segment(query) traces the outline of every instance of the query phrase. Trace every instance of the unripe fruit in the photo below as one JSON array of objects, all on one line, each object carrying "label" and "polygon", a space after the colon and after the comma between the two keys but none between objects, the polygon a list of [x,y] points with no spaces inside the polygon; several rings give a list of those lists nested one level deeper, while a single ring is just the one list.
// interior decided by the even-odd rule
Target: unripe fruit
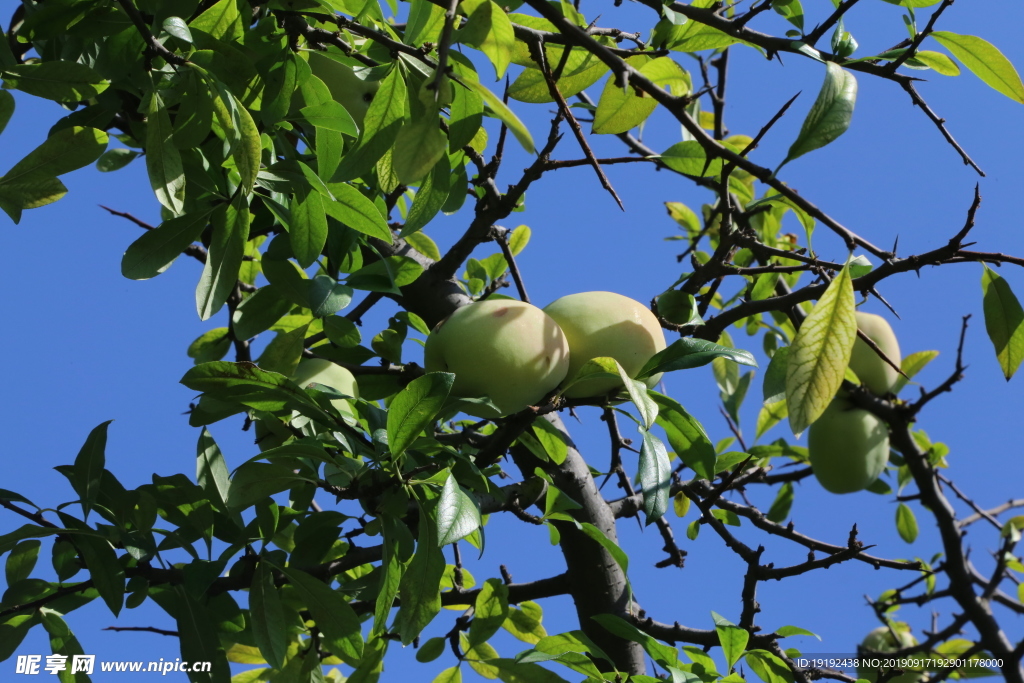
[{"label": "unripe fruit", "polygon": [[[616,359],[629,377],[635,377],[651,357],[666,347],[665,337],[658,320],[648,308],[639,302],[616,293],[599,291],[574,294],[563,297],[548,305],[544,310],[562,329],[569,344],[570,360],[567,377],[570,381],[586,362],[596,357],[610,357]],[[621,386],[621,381],[609,378],[597,378],[572,385],[564,394],[568,398],[585,398],[602,396]],[[647,386],[654,386],[661,379],[659,374],[647,379]]]},{"label": "unripe fruit", "polygon": [[[327,360],[321,359],[302,359],[290,379],[303,389],[312,382],[331,387],[341,393],[359,398],[358,384],[351,372]],[[293,434],[282,422],[269,423],[259,420],[256,424],[255,436],[261,451],[281,446]],[[358,417],[350,402],[344,399],[334,399],[330,401],[342,416],[357,421]]]},{"label": "unripe fruit", "polygon": [[[358,398],[359,392],[355,377],[346,369],[325,359],[302,359],[290,379],[296,384],[303,388],[313,382],[330,387],[343,394]],[[356,419],[356,413],[350,402],[344,399],[334,399],[330,402],[342,415]]]},{"label": "unripe fruit", "polygon": [[565,378],[569,363],[569,350],[565,337],[555,321],[538,308],[527,303],[510,300],[488,300],[461,307],[438,324],[427,339],[425,350],[425,365],[428,372],[442,371],[455,373],[456,377],[452,390],[454,396],[473,398],[488,397],[498,409],[498,413],[483,406],[476,406],[464,409],[471,415],[490,418],[504,416],[536,404]]},{"label": "unripe fruit", "polygon": [[358,126],[362,129],[366,113],[375,94],[380,86],[380,82],[364,80],[358,77],[352,67],[345,65],[317,52],[309,52],[309,65],[314,75],[321,79],[327,86],[334,100],[343,105]]},{"label": "unripe fruit", "polygon": [[[889,627],[883,626],[871,631],[861,644],[862,648],[867,651],[866,656],[872,659],[872,653],[890,653],[917,644],[917,640],[907,631],[895,629],[896,637],[894,637]],[[922,679],[922,674],[918,672],[908,672],[887,680],[891,683],[916,683]],[[874,682],[878,680],[879,670],[860,666],[857,670],[858,677]]]},{"label": "unripe fruit", "polygon": [[888,460],[889,448],[887,425],[868,411],[854,407],[844,398],[835,398],[822,415],[810,426],[808,446],[813,473],[824,488],[832,493],[848,493],[863,490],[875,481],[883,471]]},{"label": "unripe fruit", "polygon": [[[863,385],[877,395],[884,396],[890,392],[899,375],[896,370],[887,363],[858,336],[854,344],[849,366],[858,377]],[[898,365],[902,362],[901,354],[897,340],[888,322],[880,316],[861,312],[856,313],[858,329],[871,339],[889,359]]]}]

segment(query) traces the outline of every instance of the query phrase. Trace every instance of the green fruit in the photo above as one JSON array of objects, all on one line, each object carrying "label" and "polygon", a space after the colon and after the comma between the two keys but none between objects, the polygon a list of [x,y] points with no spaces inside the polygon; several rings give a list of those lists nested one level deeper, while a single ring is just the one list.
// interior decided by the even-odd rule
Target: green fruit
[{"label": "green fruit", "polygon": [[[917,640],[910,634],[905,624],[898,622],[893,624],[893,628],[882,626],[871,631],[861,644],[861,648],[866,651],[866,656],[870,658],[876,653],[890,653],[917,644]],[[917,683],[925,678],[922,673],[915,672],[908,672],[887,680],[891,683]],[[857,670],[858,678],[865,679],[874,683],[878,678],[880,670],[859,666]],[[892,631],[896,633],[895,638]]]},{"label": "green fruit", "polygon": [[862,490],[870,485],[880,476],[888,460],[889,448],[887,425],[868,411],[854,407],[844,398],[835,398],[825,411],[810,427],[808,446],[813,473],[824,488],[832,493],[848,493]]},{"label": "green fruit", "polygon": [[[570,381],[586,362],[596,357],[610,357],[616,359],[629,377],[635,377],[652,356],[666,347],[665,337],[658,320],[648,308],[639,302],[616,293],[599,291],[574,294],[563,297],[548,305],[544,310],[562,329],[568,341],[570,352],[570,363],[567,377]],[[596,378],[572,385],[565,393],[566,398],[586,398],[602,396],[622,386],[621,380]],[[659,374],[647,379],[647,385],[653,387],[661,379]]]},{"label": "green fruit", "polygon": [[[330,387],[341,393],[358,398],[359,392],[355,377],[347,370],[327,360],[321,359],[302,359],[290,379],[304,389],[311,383],[315,383]],[[256,442],[263,451],[283,445],[294,433],[283,423],[276,419],[272,421],[257,420],[255,424]],[[350,401],[343,399],[334,399],[330,402],[344,418],[353,421],[358,420],[358,416]]]},{"label": "green fruit", "polygon": [[361,130],[366,113],[375,94],[381,85],[378,81],[370,81],[360,78],[352,68],[318,52],[309,52],[309,65],[313,73],[325,83],[336,101],[344,106]]},{"label": "green fruit", "polygon": [[[316,383],[330,387],[343,394],[358,398],[359,392],[355,377],[346,369],[327,360],[321,359],[302,359],[290,379],[304,389],[311,383]],[[344,399],[334,399],[330,402],[339,412],[342,416],[357,419],[357,415],[351,403]]]},{"label": "green fruit", "polygon": [[[897,371],[893,368],[862,340],[858,337],[854,344],[849,366],[858,377],[863,385],[879,396],[884,396],[890,392],[898,377]],[[857,311],[856,315],[858,328],[875,343],[888,358],[898,365],[902,362],[901,354],[897,340],[888,322],[880,316]]]},{"label": "green fruit", "polygon": [[425,365],[428,372],[442,371],[455,373],[456,377],[452,390],[453,396],[473,398],[486,397],[498,408],[498,412],[485,406],[474,406],[464,410],[471,415],[490,418],[504,416],[536,404],[565,378],[569,363],[569,349],[564,335],[555,322],[539,308],[523,302],[508,300],[488,300],[461,307],[438,324],[427,339],[425,350]]}]

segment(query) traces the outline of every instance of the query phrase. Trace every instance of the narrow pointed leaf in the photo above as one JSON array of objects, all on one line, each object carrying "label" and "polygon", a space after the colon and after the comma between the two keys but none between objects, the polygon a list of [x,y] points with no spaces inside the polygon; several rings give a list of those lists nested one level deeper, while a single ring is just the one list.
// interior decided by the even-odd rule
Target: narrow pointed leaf
[{"label": "narrow pointed leaf", "polygon": [[672,467],[664,444],[656,436],[645,430],[641,430],[642,436],[642,444],[639,456],[638,473],[643,492],[643,507],[647,526],[663,516],[669,507]]},{"label": "narrow pointed leaf", "polygon": [[286,618],[283,603],[274,582],[273,572],[268,564],[260,562],[254,572],[249,594],[250,621],[253,637],[260,652],[272,667],[279,670],[283,668],[289,639],[288,622]]},{"label": "narrow pointed leaf", "polygon": [[720,357],[739,364],[757,367],[757,362],[749,351],[724,346],[700,339],[685,337],[678,340],[653,356],[638,373],[637,378],[642,380],[655,374],[703,366]]},{"label": "narrow pointed leaf", "polygon": [[151,186],[159,202],[175,215],[181,214],[184,208],[185,178],[180,154],[173,142],[173,129],[167,109],[159,95],[153,92],[147,114],[146,162]]},{"label": "narrow pointed leaf", "polygon": [[1024,103],[1024,84],[1013,65],[995,46],[981,38],[974,36],[957,34],[949,31],[934,31],[929,35],[936,40],[985,83],[999,92],[1016,101]]},{"label": "narrow pointed leaf", "polygon": [[817,98],[804,122],[797,139],[791,147],[783,164],[830,143],[844,133],[849,127],[857,97],[857,82],[853,74],[833,62],[826,62],[826,78]]},{"label": "narrow pointed leaf", "polygon": [[800,434],[824,412],[842,383],[856,337],[856,324],[854,295],[848,267],[844,267],[831,283],[801,326],[790,348],[786,379],[786,395],[790,424],[794,433]]},{"label": "narrow pointed leaf", "polygon": [[122,258],[121,271],[126,278],[140,280],[152,278],[166,270],[181,253],[200,236],[207,225],[213,207],[204,210],[179,216],[166,221],[156,228],[145,232],[129,246]]},{"label": "narrow pointed leaf", "polygon": [[993,344],[1000,367],[1006,379],[1010,379],[1019,367],[1024,357],[1024,310],[1005,279],[986,265],[982,277],[983,303],[986,331]]},{"label": "narrow pointed leaf", "polygon": [[201,320],[207,320],[220,310],[235,289],[249,233],[250,213],[244,196],[239,193],[231,204],[222,205],[212,216],[212,235],[207,257],[196,292],[196,307]]}]

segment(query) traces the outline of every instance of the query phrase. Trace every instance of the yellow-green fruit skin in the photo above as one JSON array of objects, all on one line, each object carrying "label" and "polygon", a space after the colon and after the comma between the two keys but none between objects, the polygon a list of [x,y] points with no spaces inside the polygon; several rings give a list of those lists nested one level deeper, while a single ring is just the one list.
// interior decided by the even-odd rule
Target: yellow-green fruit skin
[{"label": "yellow-green fruit skin", "polygon": [[309,55],[309,65],[314,75],[321,79],[327,86],[334,100],[343,105],[353,118],[358,127],[362,129],[366,113],[375,94],[379,88],[379,82],[360,79],[351,67],[312,51]]},{"label": "yellow-green fruit skin", "polygon": [[[898,377],[897,371],[876,354],[859,336],[854,344],[849,366],[858,377],[863,385],[877,395],[884,396],[890,392]],[[876,344],[888,358],[898,365],[902,362],[899,344],[888,322],[880,316],[857,311],[856,315],[858,328]]]},{"label": "yellow-green fruit skin", "polygon": [[[310,383],[318,383],[332,388],[341,393],[357,398],[359,397],[358,385],[354,376],[346,369],[324,359],[302,359],[290,379],[304,389]],[[356,419],[357,415],[350,402],[344,399],[335,399],[330,402],[342,415]]]},{"label": "yellow-green fruit skin", "polygon": [[885,423],[867,411],[853,406],[843,398],[835,398],[825,411],[810,427],[808,445],[812,470],[815,476],[824,488],[833,493],[850,493],[865,489],[879,477],[888,461],[889,449],[888,429]]},{"label": "yellow-green fruit skin", "polygon": [[[567,377],[570,381],[586,362],[596,357],[610,357],[616,359],[629,377],[635,377],[651,357],[666,347],[664,334],[656,317],[644,304],[617,293],[598,291],[568,295],[553,302],[544,309],[560,326],[568,341],[570,352],[570,363]],[[564,395],[568,398],[588,398],[602,396],[622,386],[621,381],[606,378],[583,381],[568,388]],[[654,386],[661,379],[659,374],[647,379],[648,386]]]},{"label": "yellow-green fruit skin", "polygon": [[478,417],[494,418],[512,414],[537,403],[560,384],[565,377],[569,364],[569,348],[564,335],[555,321],[538,308],[523,302],[508,300],[486,300],[461,307],[437,325],[427,339],[425,350],[425,367],[428,372],[451,372],[457,375],[451,392],[455,396],[473,398],[488,397],[497,408],[498,412],[483,406],[466,407],[465,412]]},{"label": "yellow-green fruit skin", "polygon": [[[861,644],[862,648],[867,651],[866,656],[873,659],[872,653],[888,653],[917,644],[916,639],[907,631],[897,631],[899,645],[888,627],[882,626],[871,631]],[[890,683],[916,683],[922,680],[923,676],[920,672],[908,672],[889,679]],[[873,683],[878,680],[879,670],[859,666],[857,670],[858,678],[865,679]]]}]

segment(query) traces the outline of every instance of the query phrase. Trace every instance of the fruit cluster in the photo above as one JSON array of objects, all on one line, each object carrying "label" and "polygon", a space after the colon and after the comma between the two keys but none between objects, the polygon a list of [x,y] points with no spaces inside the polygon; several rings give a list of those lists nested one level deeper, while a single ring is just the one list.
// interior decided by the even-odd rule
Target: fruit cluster
[{"label": "fruit cluster", "polygon": [[[512,300],[486,300],[460,308],[436,326],[426,342],[425,361],[427,371],[453,372],[457,376],[451,393],[463,397],[488,397],[493,406],[480,405],[466,406],[465,411],[478,417],[497,417],[514,413],[538,402],[558,387],[572,381],[586,361],[600,357],[613,357],[630,377],[635,377],[650,358],[666,346],[664,335],[657,319],[646,306],[627,297],[612,292],[585,292],[560,298],[542,310],[530,304]],[[567,398],[582,399],[603,396],[621,386],[621,381],[613,378],[594,377],[571,383],[563,393]],[[650,387],[658,381],[659,376],[646,380]]]}]

